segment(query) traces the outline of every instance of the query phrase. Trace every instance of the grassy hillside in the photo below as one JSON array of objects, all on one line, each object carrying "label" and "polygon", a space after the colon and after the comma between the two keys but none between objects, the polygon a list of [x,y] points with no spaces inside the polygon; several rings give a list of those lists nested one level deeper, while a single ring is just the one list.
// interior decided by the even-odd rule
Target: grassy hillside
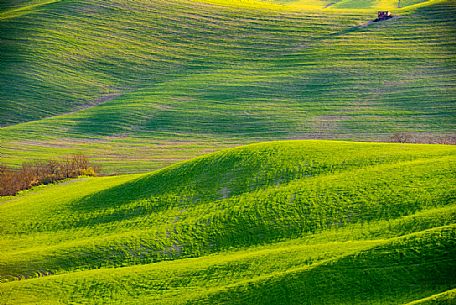
[{"label": "grassy hillside", "polygon": [[[390,140],[395,133],[413,134],[417,140],[455,137],[456,117],[456,1],[450,0],[22,0],[0,0],[0,163],[15,166],[27,160],[83,153],[102,166],[103,173],[124,175],[80,178],[34,188],[12,197],[0,197],[0,304],[351,304],[455,304],[456,291],[456,146],[444,145],[391,144],[371,142]],[[391,10],[395,17],[387,21],[372,23],[378,10]]]},{"label": "grassy hillside", "polygon": [[226,150],[146,174],[80,179],[26,191],[18,196],[0,199],[0,226],[2,255],[0,259],[0,301],[6,304],[47,303],[76,303],[233,304],[303,304],[354,304],[403,304],[416,301],[427,302],[432,299],[453,300],[455,261],[456,178],[455,171],[456,150],[453,146],[335,142],[329,141],[290,141],[258,144]]},{"label": "grassy hillside", "polygon": [[[129,1],[74,0],[70,1],[13,1],[16,6],[5,10],[0,21],[1,62],[0,77],[1,112],[0,147],[3,162],[16,166],[26,159],[46,159],[75,152],[88,154],[104,165],[104,172],[144,172],[222,148],[263,140],[317,138],[385,140],[397,131],[436,136],[455,134],[455,43],[454,45],[456,7],[453,1],[432,1],[423,6],[410,6],[392,11],[401,17],[382,23],[367,25],[376,15],[377,8],[391,6],[393,1],[382,1],[367,9],[359,9],[361,1],[340,1],[324,10],[325,1],[274,2],[241,1],[244,5],[231,1],[147,0]],[[18,9],[28,13],[16,15]]]}]

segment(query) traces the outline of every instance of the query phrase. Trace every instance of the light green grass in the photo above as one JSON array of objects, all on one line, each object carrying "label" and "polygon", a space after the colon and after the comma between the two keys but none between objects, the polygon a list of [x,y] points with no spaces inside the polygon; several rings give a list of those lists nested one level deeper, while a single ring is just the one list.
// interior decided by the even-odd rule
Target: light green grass
[{"label": "light green grass", "polygon": [[4,20],[6,19],[19,17],[25,14],[35,11],[43,6],[57,2],[62,0],[25,0],[21,1],[13,0],[4,0],[0,5],[0,20]]},{"label": "light green grass", "polygon": [[5,303],[100,303],[215,304],[300,304],[305,297],[313,304],[362,304],[366,299],[375,304],[399,304],[425,298],[454,288],[454,222],[456,218],[455,150],[454,146],[339,142],[329,141],[287,141],[256,144],[222,151],[147,174],[81,179],[40,187],[0,200],[0,224],[2,256],[0,262],[0,300]]},{"label": "light green grass", "polygon": [[447,305],[454,304],[454,303],[456,299],[456,289],[452,289],[429,297],[407,303],[406,305],[427,305],[436,304]]},{"label": "light green grass", "polygon": [[[104,269],[1,284],[2,292],[8,304],[33,302],[54,304],[80,302],[92,304],[107,302],[114,304],[127,303],[184,304],[302,304],[303,298],[314,304],[366,304],[367,300],[374,304],[399,304],[418,296],[426,296],[431,291],[444,290],[451,286],[451,274],[455,271],[454,261],[448,260],[454,252],[454,227],[444,227],[388,241],[336,243],[296,247],[276,247],[270,250],[258,249],[191,259],[115,269]],[[417,250],[423,249],[423,245],[429,246],[425,253],[417,255]],[[419,260],[429,258],[433,257],[433,263],[423,263]]]}]

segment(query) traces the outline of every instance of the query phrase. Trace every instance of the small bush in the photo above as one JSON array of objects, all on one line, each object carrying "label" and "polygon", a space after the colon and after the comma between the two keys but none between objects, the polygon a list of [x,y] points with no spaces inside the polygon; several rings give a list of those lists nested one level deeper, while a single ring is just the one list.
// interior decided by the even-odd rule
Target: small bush
[{"label": "small bush", "polygon": [[415,133],[406,133],[401,132],[393,134],[389,139],[389,142],[404,143],[408,143],[431,144],[441,144],[456,145],[456,137],[451,135],[437,136]]},{"label": "small bush", "polygon": [[95,171],[93,167],[88,167],[88,168],[81,171],[81,175],[88,176],[96,176],[96,175]]},{"label": "small bush", "polygon": [[87,176],[95,176],[100,169],[96,166],[92,165],[88,158],[82,155],[74,155],[65,157],[63,160],[54,160],[31,162],[23,163],[21,168],[17,170],[9,168],[3,165],[0,165],[0,196],[9,196],[17,194],[21,190],[25,190],[37,185],[53,183],[53,182],[69,178],[74,178],[82,175]]}]

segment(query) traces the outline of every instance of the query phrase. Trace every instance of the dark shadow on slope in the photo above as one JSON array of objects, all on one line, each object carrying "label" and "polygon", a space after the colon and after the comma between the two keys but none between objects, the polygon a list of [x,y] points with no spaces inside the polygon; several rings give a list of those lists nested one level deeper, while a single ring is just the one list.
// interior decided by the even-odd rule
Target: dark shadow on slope
[{"label": "dark shadow on slope", "polygon": [[[31,262],[25,258],[5,267],[0,276],[3,280],[8,281],[23,278],[30,278],[75,270],[84,270],[104,267],[118,267],[191,257],[196,257],[216,252],[221,249],[209,247],[203,243],[187,245],[174,241],[175,236],[170,237],[169,243],[164,245],[159,235],[155,240],[150,234],[147,238],[131,237],[123,239],[105,239],[95,247],[89,241],[85,246],[81,244],[70,248],[61,247],[54,248],[45,256],[39,260]],[[346,228],[338,238],[326,240],[324,241],[338,241],[378,239],[385,239],[409,234],[426,230],[435,227],[450,225],[454,216],[454,209],[443,209],[437,214],[419,214],[395,220],[384,226],[379,226],[373,223],[374,232],[366,227],[361,237],[358,233],[354,235],[345,235],[352,230]],[[233,244],[228,248],[233,249]],[[240,248],[238,244],[234,248]],[[354,227],[355,232],[359,230]],[[271,240],[267,242],[278,242]]]},{"label": "dark shadow on slope", "polygon": [[[363,150],[369,152],[373,147],[366,145],[359,146],[348,143],[332,144],[295,141],[291,142],[274,142],[242,147],[224,151],[176,165],[124,184],[99,192],[76,201],[73,205],[74,210],[90,212],[101,209],[118,208],[136,200],[145,199],[153,202],[157,199],[156,206],[178,206],[224,199],[247,192],[251,192],[260,188],[285,184],[293,180],[344,171],[379,164],[392,163],[414,159],[404,149],[405,155],[381,154],[382,146],[378,147],[379,151],[377,155],[363,154]],[[341,158],[333,158],[342,149],[348,153]]]},{"label": "dark shadow on slope", "polygon": [[233,287],[222,290],[198,300],[193,300],[187,304],[297,304],[369,304],[373,303],[392,304],[402,304],[456,287],[456,280],[454,276],[456,272],[456,232],[454,226],[449,226],[403,237],[395,241],[352,255],[333,260],[327,263],[299,271],[287,273],[264,280],[253,281]]},{"label": "dark shadow on slope", "polygon": [[[160,223],[180,232],[185,230],[198,231],[199,238],[211,242],[211,249],[224,249],[234,245],[239,246],[246,246],[284,238],[295,237],[305,233],[342,227],[354,223],[365,223],[381,219],[387,220],[413,214],[420,210],[437,206],[445,206],[455,201],[451,189],[439,184],[452,176],[448,167],[444,171],[438,163],[432,162],[396,164],[390,166],[350,172],[308,180],[298,184],[286,184],[289,180],[279,182],[264,180],[256,188],[262,190],[252,192],[242,183],[246,174],[244,170],[238,172],[234,169],[217,175],[217,166],[211,173],[209,163],[217,158],[198,159],[202,164],[189,163],[83,198],[72,207],[80,217],[74,221],[61,225],[69,228],[95,225],[149,215],[172,209],[170,213],[160,213]],[[254,177],[269,176],[256,168]],[[238,187],[229,189],[220,188],[229,183]],[[185,235],[178,234],[175,238],[186,239]],[[319,172],[324,175],[332,172]],[[171,216],[172,220],[163,220]],[[395,177],[402,177],[398,181]],[[293,176],[284,176],[288,179]]]},{"label": "dark shadow on slope", "polygon": [[130,182],[85,197],[73,203],[72,209],[82,212],[89,212],[102,209],[119,208],[135,201],[143,199],[148,201],[155,209],[160,210],[167,207],[183,206],[223,199],[271,186],[277,186],[295,180],[340,172],[382,164],[391,164],[432,156],[427,154],[416,154],[413,146],[390,145],[386,151],[384,144],[354,144],[346,142],[335,142],[292,141],[288,142],[274,142],[252,145],[223,151],[207,156],[172,166]]},{"label": "dark shadow on slope", "polygon": [[119,209],[121,214],[122,207],[136,201],[144,199],[150,209],[157,212],[168,208],[198,204],[229,197],[274,183],[273,177],[268,177],[267,167],[258,159],[256,154],[244,149],[237,153],[217,153],[208,157],[197,159],[168,168],[127,183],[90,195],[74,202],[73,209],[80,212],[89,212],[112,208]]}]

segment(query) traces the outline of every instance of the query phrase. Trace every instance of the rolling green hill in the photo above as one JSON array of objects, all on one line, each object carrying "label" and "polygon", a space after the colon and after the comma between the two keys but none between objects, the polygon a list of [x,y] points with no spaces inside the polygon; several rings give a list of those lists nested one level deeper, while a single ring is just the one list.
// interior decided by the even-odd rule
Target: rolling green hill
[{"label": "rolling green hill", "polygon": [[41,186],[13,197],[0,198],[0,248],[0,302],[7,304],[111,303],[145,304],[399,304],[454,300],[456,261],[455,229],[456,209],[456,150],[454,146],[436,145],[361,143],[326,141],[289,141],[256,144],[225,150],[171,166],[151,173],[71,180],[51,186]]},{"label": "rolling green hill", "polygon": [[387,140],[396,132],[408,132],[423,137],[454,135],[455,123],[456,68],[454,43],[456,6],[454,1],[427,1],[417,5],[404,1],[401,8],[392,9],[397,18],[382,23],[368,24],[376,15],[376,9],[393,7],[396,1],[340,1],[336,2],[316,1],[273,2],[212,0],[201,1],[181,0],[139,0],[133,1],[66,0],[62,1],[8,1],[0,7],[0,97],[0,134],[2,162],[16,166],[28,159],[46,159],[75,152],[85,153],[103,165],[104,173],[123,173],[144,172],[222,148],[266,140],[320,138],[332,139]]},{"label": "rolling green hill", "polygon": [[[0,304],[347,304],[454,304],[456,292],[456,146],[444,145],[379,143],[403,132],[413,136],[417,142],[456,137],[456,1],[452,0],[6,0],[0,1],[0,165],[18,166],[25,161],[81,153],[102,166],[102,173],[119,175],[80,178],[37,187],[0,200]],[[372,22],[379,10],[391,10],[395,17],[387,21]]]}]

